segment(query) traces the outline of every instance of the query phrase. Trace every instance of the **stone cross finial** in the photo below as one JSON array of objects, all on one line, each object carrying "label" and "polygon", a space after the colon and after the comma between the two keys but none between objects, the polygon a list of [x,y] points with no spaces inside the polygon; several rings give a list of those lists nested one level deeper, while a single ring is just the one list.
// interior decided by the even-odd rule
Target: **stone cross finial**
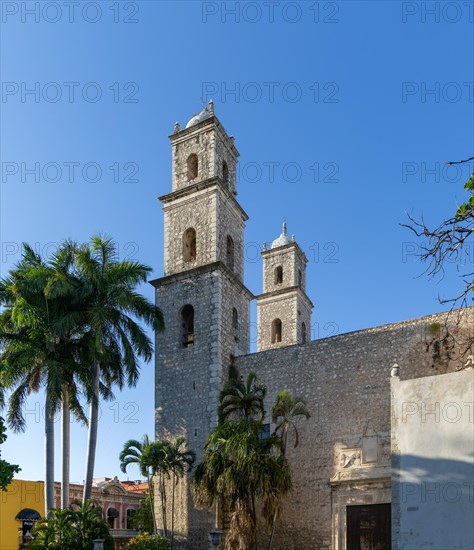
[{"label": "stone cross finial", "polygon": [[282,233],[286,235],[287,233],[287,226],[286,222],[283,222],[282,231]]},{"label": "stone cross finial", "polygon": [[174,133],[178,133],[180,130],[180,126],[179,122],[175,122],[174,127]]},{"label": "stone cross finial", "polygon": [[214,104],[212,99],[210,99],[209,102],[208,107],[209,113],[212,117],[214,114]]}]

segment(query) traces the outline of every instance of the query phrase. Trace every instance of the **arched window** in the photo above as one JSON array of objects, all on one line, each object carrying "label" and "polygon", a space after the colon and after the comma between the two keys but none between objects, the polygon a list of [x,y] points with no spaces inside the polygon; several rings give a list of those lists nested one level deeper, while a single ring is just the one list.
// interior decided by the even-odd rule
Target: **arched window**
[{"label": "arched window", "polygon": [[193,154],[189,155],[188,159],[187,160],[187,177],[188,181],[195,180],[198,176],[198,159],[197,155],[193,153]]},{"label": "arched window", "polygon": [[299,287],[302,287],[302,274],[301,270],[298,270],[298,283]]},{"label": "arched window", "polygon": [[236,331],[238,328],[238,313],[236,308],[233,308],[233,315],[232,319],[233,325],[233,327]]},{"label": "arched window", "polygon": [[109,507],[107,511],[107,521],[109,525],[110,528],[113,529],[115,528],[115,519],[119,517],[119,513],[118,510],[113,507]]},{"label": "arched window", "polygon": [[274,271],[274,282],[277,286],[277,284],[282,284],[283,280],[283,270],[282,266],[277,266]]},{"label": "arched window", "polygon": [[188,228],[183,235],[183,258],[185,262],[193,261],[196,260],[196,232],[194,228]]},{"label": "arched window", "polygon": [[225,160],[224,160],[222,164],[222,176],[223,182],[227,187],[229,184],[229,172],[227,164]]},{"label": "arched window", "polygon": [[136,512],[136,510],[134,509],[130,509],[129,507],[126,512],[126,529],[132,529],[134,528],[132,524],[131,520]]},{"label": "arched window", "polygon": [[307,336],[306,331],[306,325],[303,321],[301,328],[302,344],[306,343]]},{"label": "arched window", "polygon": [[282,323],[280,319],[275,319],[272,323],[272,327],[271,342],[274,343],[280,343],[282,340]]},{"label": "arched window", "polygon": [[226,248],[226,259],[227,265],[232,271],[234,268],[234,242],[231,236],[227,235]]},{"label": "arched window", "polygon": [[41,516],[39,512],[33,509],[25,508],[20,511],[16,516],[15,519],[21,522],[21,527],[19,527],[20,537],[20,543],[27,543],[31,542],[32,538],[31,533],[37,521],[41,519]]},{"label": "arched window", "polygon": [[183,348],[191,348],[194,344],[194,309],[191,305],[187,304],[182,308],[181,313],[181,342]]}]

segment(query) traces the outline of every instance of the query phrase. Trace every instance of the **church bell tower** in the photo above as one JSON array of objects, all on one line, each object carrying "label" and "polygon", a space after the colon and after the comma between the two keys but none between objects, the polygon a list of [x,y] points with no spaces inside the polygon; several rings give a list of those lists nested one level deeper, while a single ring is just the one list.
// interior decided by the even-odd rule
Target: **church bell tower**
[{"label": "church bell tower", "polygon": [[[219,393],[227,379],[232,356],[249,353],[250,302],[253,296],[243,283],[244,267],[244,226],[248,217],[236,200],[236,165],[239,154],[231,138],[215,115],[212,100],[201,112],[191,118],[183,130],[177,122],[170,137],[172,152],[172,191],[160,198],[164,212],[164,276],[151,282],[156,290],[156,303],[163,313],[166,329],[156,334],[155,403],[156,438],[185,437],[189,448],[197,453],[197,462],[202,461],[202,449],[211,429],[216,426]],[[179,537],[187,538],[187,548],[199,549],[208,547],[208,533],[215,526],[212,513],[194,510],[188,480],[183,480],[177,493],[175,528]]]},{"label": "church bell tower", "polygon": [[293,237],[288,237],[286,223],[284,223],[281,235],[272,242],[269,249],[265,248],[262,253],[263,265],[263,293],[257,297],[257,323],[258,329],[257,352],[296,344],[303,344],[310,340],[311,328],[311,314],[313,305],[306,293],[306,272],[307,258]]}]

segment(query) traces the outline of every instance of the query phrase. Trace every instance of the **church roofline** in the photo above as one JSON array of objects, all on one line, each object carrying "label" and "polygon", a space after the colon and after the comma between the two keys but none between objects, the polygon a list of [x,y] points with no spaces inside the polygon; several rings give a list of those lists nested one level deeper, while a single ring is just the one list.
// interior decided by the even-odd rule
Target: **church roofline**
[{"label": "church roofline", "polygon": [[286,294],[295,293],[300,293],[304,298],[307,302],[311,308],[315,307],[303,289],[300,286],[296,285],[294,286],[288,287],[281,289],[275,290],[257,295],[256,298],[257,302],[259,301],[263,301],[267,298],[273,298],[277,296]]},{"label": "church roofline", "polygon": [[192,184],[158,197],[159,200],[164,204],[169,203],[173,201],[202,190],[213,187],[219,188],[233,204],[237,209],[241,215],[243,220],[246,221],[250,218],[246,212],[245,212],[236,199],[233,193],[232,193],[225,187],[218,183],[222,183],[218,177],[214,176],[213,177]]},{"label": "church roofline", "polygon": [[184,279],[205,273],[208,273],[214,271],[219,270],[229,277],[247,296],[251,300],[255,299],[255,296],[251,292],[229,268],[221,261],[217,261],[210,264],[207,264],[184,271],[177,272],[166,276],[149,281],[149,284],[157,288],[171,284]]},{"label": "church roofline", "polygon": [[[430,320],[433,322],[438,322],[442,320],[446,321],[453,314],[472,316],[474,319],[474,306],[459,308],[433,314],[430,314],[410,319],[362,329],[351,331],[313,340],[308,340],[305,344],[299,343],[291,344],[287,346],[280,346],[277,348],[272,348],[240,355],[233,359],[237,361],[242,358],[258,354],[270,354],[291,348],[295,348],[303,346],[313,346],[315,347],[330,341],[332,342],[339,339],[349,338],[368,335],[389,330],[402,330],[406,327],[421,324]],[[459,318],[458,320],[454,322],[459,322]]]}]

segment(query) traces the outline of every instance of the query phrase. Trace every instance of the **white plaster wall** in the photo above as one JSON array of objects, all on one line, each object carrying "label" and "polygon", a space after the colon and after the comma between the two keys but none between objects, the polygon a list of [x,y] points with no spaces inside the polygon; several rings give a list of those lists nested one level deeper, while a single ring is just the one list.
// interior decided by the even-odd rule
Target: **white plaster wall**
[{"label": "white plaster wall", "polygon": [[392,525],[393,549],[429,549],[439,550],[474,549],[474,390],[473,386],[474,369],[402,381],[398,378],[392,378]]}]

